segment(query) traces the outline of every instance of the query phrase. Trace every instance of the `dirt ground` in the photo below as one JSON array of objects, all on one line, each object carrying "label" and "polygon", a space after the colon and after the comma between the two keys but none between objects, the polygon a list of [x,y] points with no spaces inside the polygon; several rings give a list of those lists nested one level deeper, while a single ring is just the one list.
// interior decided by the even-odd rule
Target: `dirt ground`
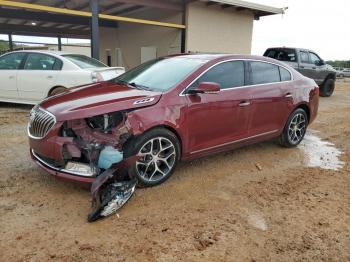
[{"label": "dirt ground", "polygon": [[350,260],[350,83],[339,82],[333,97],[321,98],[318,119],[309,127],[322,139],[332,142],[343,153],[340,158],[346,164],[338,171],[307,167],[304,152],[299,148],[287,149],[279,147],[275,142],[266,142],[215,156],[181,164],[173,176],[165,183],[157,187],[137,190],[135,195],[118,214],[91,224],[87,223],[86,218],[90,208],[90,192],[78,186],[52,177],[31,162],[25,128],[30,107],[0,103],[0,261],[179,261],[344,261]]}]

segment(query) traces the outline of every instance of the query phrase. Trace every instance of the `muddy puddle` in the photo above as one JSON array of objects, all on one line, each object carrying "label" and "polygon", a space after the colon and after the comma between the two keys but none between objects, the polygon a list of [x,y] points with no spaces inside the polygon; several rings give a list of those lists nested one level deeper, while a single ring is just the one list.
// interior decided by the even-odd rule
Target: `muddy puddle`
[{"label": "muddy puddle", "polygon": [[323,140],[318,136],[316,131],[311,131],[306,134],[303,141],[300,143],[299,147],[305,155],[305,164],[309,167],[318,167],[323,169],[338,170],[344,166],[344,162],[339,159],[342,153],[334,144],[328,141]]}]

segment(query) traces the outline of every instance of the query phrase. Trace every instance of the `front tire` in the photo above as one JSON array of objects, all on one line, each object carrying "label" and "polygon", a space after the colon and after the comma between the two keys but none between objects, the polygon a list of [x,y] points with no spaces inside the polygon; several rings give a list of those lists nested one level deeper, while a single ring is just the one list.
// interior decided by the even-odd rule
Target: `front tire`
[{"label": "front tire", "polygon": [[173,173],[180,158],[181,153],[179,140],[175,134],[168,130],[163,128],[155,128],[136,138],[130,141],[126,144],[124,152],[127,157],[134,155],[138,153],[144,155],[133,165],[129,168],[130,175],[136,177],[138,181],[138,185],[142,187],[149,187],[158,185],[166,181]]},{"label": "front tire", "polygon": [[333,94],[335,87],[335,82],[334,80],[329,78],[330,79],[325,80],[325,81],[322,85],[320,89],[320,96],[325,97],[329,97]]},{"label": "front tire", "polygon": [[308,124],[308,118],[306,113],[303,109],[299,108],[292,112],[292,113],[289,117],[282,133],[279,139],[279,143],[283,146],[288,148],[297,146],[303,139],[305,135]]},{"label": "front tire", "polygon": [[54,96],[58,94],[63,93],[68,89],[64,87],[57,87],[53,89],[53,91],[52,89],[48,95],[48,97]]}]

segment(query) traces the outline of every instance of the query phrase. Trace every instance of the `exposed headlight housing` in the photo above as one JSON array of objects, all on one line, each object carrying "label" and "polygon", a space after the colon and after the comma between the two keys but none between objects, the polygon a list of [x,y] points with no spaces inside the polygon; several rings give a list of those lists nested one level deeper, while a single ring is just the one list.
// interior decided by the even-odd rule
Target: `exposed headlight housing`
[{"label": "exposed headlight housing", "polygon": [[113,128],[119,125],[124,119],[124,114],[121,112],[112,112],[114,113],[110,113],[96,116],[92,117],[86,119],[88,126],[94,129],[100,130],[102,132],[107,133],[111,132],[112,128]]}]

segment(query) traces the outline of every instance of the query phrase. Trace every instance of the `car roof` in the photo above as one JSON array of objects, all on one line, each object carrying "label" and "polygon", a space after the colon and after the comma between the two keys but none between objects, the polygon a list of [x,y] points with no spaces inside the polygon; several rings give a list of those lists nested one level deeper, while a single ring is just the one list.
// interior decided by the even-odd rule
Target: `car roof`
[{"label": "car roof", "polygon": [[198,59],[205,60],[209,62],[210,61],[219,60],[217,61],[226,60],[241,60],[239,59],[246,60],[257,60],[275,63],[278,64],[283,64],[279,61],[268,57],[253,55],[235,54],[211,53],[189,53],[185,54],[179,54],[167,56],[167,58],[176,57],[181,57],[191,59]]},{"label": "car roof", "polygon": [[288,47],[282,46],[284,47],[271,47],[266,49],[268,50],[275,49],[279,50],[286,49],[291,49],[305,51],[312,52],[316,52],[310,49],[304,48],[292,47]]},{"label": "car roof", "polygon": [[74,53],[62,51],[43,50],[17,50],[15,51],[14,51],[6,53],[6,54],[13,53],[17,53],[19,52],[24,53],[22,52],[27,53],[36,53],[49,54],[61,56],[61,55],[65,55],[74,54]]}]

